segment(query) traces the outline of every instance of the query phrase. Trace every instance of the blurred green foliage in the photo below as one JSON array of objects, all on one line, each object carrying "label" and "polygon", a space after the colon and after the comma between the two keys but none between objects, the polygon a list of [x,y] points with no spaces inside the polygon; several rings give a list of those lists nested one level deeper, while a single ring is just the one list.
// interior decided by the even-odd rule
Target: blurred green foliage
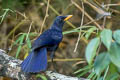
[{"label": "blurred green foliage", "polygon": [[8,8],[13,10],[17,9],[20,10],[18,9],[23,9],[24,8],[23,3],[26,1],[20,0],[11,0],[13,1],[9,0],[2,0],[2,5],[0,6],[4,9]]},{"label": "blurred green foliage", "polygon": [[[120,78],[119,76],[120,62],[119,64],[120,60],[120,47],[119,43],[116,42],[119,42],[120,34],[118,34],[120,31],[120,30],[116,30],[113,34],[112,36],[112,31],[109,29],[103,29],[103,30],[99,32],[102,33],[98,36],[96,37],[98,38],[93,38],[87,46],[85,55],[86,57],[87,62],[89,63],[87,67],[89,68],[85,68],[85,67],[81,69],[76,71],[75,73],[79,73],[80,71],[87,72],[85,73],[90,72],[91,72],[88,78],[92,79],[93,80],[94,76],[96,76],[95,80],[118,80]],[[107,50],[105,50],[102,52],[100,52],[101,44],[105,44],[103,45],[105,46]],[[78,77],[80,77],[82,73],[78,75],[80,76]],[[96,56],[95,60],[94,62],[94,58]],[[101,41],[99,40],[100,38],[101,40]]]}]

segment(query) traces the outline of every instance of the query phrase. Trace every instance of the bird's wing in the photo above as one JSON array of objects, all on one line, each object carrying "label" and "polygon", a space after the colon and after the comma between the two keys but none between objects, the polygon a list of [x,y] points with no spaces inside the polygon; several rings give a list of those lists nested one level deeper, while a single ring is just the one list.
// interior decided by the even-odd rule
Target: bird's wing
[{"label": "bird's wing", "polygon": [[51,46],[58,45],[61,41],[63,37],[62,34],[62,32],[59,32],[53,29],[49,29],[47,30],[40,35],[34,42],[32,46],[32,50],[36,50],[42,47],[49,46]]},{"label": "bird's wing", "polygon": [[50,32],[52,31],[48,30],[44,32],[34,41],[34,42],[32,46],[32,50],[34,50],[45,46],[48,45],[52,44],[52,39],[50,35]]},{"label": "bird's wing", "polygon": [[32,50],[34,50],[38,49],[42,47],[48,46],[52,46],[60,43],[62,39],[62,34],[63,33],[59,34],[60,33],[54,30],[49,29],[47,30],[40,35],[34,42],[32,46]]}]

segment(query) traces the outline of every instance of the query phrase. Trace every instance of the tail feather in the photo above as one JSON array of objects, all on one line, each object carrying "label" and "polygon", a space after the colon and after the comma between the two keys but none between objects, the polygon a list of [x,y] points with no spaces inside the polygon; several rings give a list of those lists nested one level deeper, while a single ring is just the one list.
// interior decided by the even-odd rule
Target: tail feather
[{"label": "tail feather", "polygon": [[30,52],[26,59],[21,63],[22,70],[25,71],[26,68],[27,70],[27,67],[30,63],[31,60],[34,53],[35,52]]},{"label": "tail feather", "polygon": [[21,65],[21,69],[25,72],[30,73],[28,72],[33,72],[33,73],[42,71],[46,70],[47,66],[47,52],[46,48],[42,48],[38,51],[37,52],[39,53],[34,53],[34,51],[31,52],[27,58],[23,61]]}]

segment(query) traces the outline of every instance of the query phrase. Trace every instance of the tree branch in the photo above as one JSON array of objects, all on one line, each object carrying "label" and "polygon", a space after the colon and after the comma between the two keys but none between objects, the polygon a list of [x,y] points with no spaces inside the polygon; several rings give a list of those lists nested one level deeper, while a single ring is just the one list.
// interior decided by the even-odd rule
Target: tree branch
[{"label": "tree branch", "polygon": [[[22,61],[13,57],[12,57],[8,55],[7,55],[5,51],[0,49],[0,76],[9,77],[13,79],[22,80],[37,80],[33,78],[32,79],[32,74],[25,74],[25,73],[21,71],[21,69],[20,65]],[[61,74],[50,71],[47,71],[45,72],[47,76],[48,76],[50,80],[89,80],[87,79],[74,77],[68,76]]]}]

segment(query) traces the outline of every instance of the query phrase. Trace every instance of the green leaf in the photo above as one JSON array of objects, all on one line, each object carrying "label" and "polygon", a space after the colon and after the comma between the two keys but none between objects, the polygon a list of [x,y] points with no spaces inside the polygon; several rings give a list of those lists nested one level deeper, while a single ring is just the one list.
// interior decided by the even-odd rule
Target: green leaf
[{"label": "green leaf", "polygon": [[63,32],[63,35],[68,34],[75,32],[80,32],[80,30],[77,30],[76,29],[72,30]]},{"label": "green leaf", "polygon": [[36,77],[38,78],[42,78],[42,80],[47,80],[46,76],[39,74],[37,74]]},{"label": "green leaf", "polygon": [[85,36],[86,39],[88,40],[89,37],[93,31],[97,29],[96,27],[91,27],[93,28],[90,28],[87,32]]},{"label": "green leaf", "polygon": [[16,58],[18,58],[18,56],[22,47],[23,42],[25,35],[23,35],[25,34],[21,35],[20,39],[19,46],[16,53]]},{"label": "green leaf", "polygon": [[79,78],[84,75],[88,73],[89,71],[90,70],[86,70],[81,73],[76,76],[79,77]]},{"label": "green leaf", "polygon": [[111,74],[112,72],[112,74],[118,71],[118,67],[112,63],[110,63],[110,69],[109,70]]},{"label": "green leaf", "polygon": [[91,79],[95,74],[95,72],[91,72],[89,76],[88,75],[87,79]]},{"label": "green leaf", "polygon": [[118,44],[120,44],[120,30],[117,30],[113,33],[113,37]]},{"label": "green leaf", "polygon": [[74,72],[74,74],[76,74],[83,71],[88,70],[92,68],[92,66],[88,66],[90,65],[86,66]]},{"label": "green leaf", "polygon": [[100,42],[100,39],[99,38],[95,38],[91,40],[86,49],[85,55],[86,59],[89,64],[92,64],[92,62],[96,54],[96,52]]},{"label": "green leaf", "polygon": [[110,63],[109,70],[109,72],[106,77],[106,80],[118,80],[118,78],[120,78],[118,71],[118,67],[116,66],[112,63]]},{"label": "green leaf", "polygon": [[103,76],[98,79],[99,80],[104,80],[103,77]]},{"label": "green leaf", "polygon": [[104,69],[107,68],[107,67],[109,64],[110,63],[109,54],[108,52],[104,52],[100,54],[96,57],[94,64],[94,68],[97,75],[101,74],[101,71],[102,73]]},{"label": "green leaf", "polygon": [[29,32],[29,36],[37,36],[39,34],[35,32],[31,32],[30,34]]},{"label": "green leaf", "polygon": [[108,66],[105,71],[104,73],[103,80],[105,80],[107,76],[109,70],[109,66]]},{"label": "green leaf", "polygon": [[31,48],[31,42],[28,36],[27,41],[27,45],[30,50]]},{"label": "green leaf", "polygon": [[16,54],[16,58],[18,58],[18,56],[21,50],[22,46],[20,45],[17,50]]},{"label": "green leaf", "polygon": [[96,74],[92,79],[92,80],[96,80],[97,76]]},{"label": "green leaf", "polygon": [[109,51],[111,45],[112,39],[112,31],[108,29],[105,29],[101,32],[100,37],[101,35],[101,39],[103,43]]},{"label": "green leaf", "polygon": [[120,76],[119,77],[119,73],[116,72],[108,75],[106,80],[119,80]]},{"label": "green leaf", "polygon": [[[86,29],[86,28],[96,28],[97,29],[95,26],[81,26],[80,28],[73,29],[69,31],[65,31],[63,33],[64,36],[65,34],[69,34],[74,32],[80,32],[80,31],[83,31],[82,29]],[[86,33],[87,31],[84,31]],[[81,29],[81,30],[80,29]]]},{"label": "green leaf", "polygon": [[15,45],[19,43],[17,42],[21,42],[20,41],[23,36],[21,36],[12,44]]},{"label": "green leaf", "polygon": [[110,58],[113,63],[114,64],[120,68],[120,45],[119,45],[115,42],[114,41],[111,45],[109,53],[110,53]]}]

